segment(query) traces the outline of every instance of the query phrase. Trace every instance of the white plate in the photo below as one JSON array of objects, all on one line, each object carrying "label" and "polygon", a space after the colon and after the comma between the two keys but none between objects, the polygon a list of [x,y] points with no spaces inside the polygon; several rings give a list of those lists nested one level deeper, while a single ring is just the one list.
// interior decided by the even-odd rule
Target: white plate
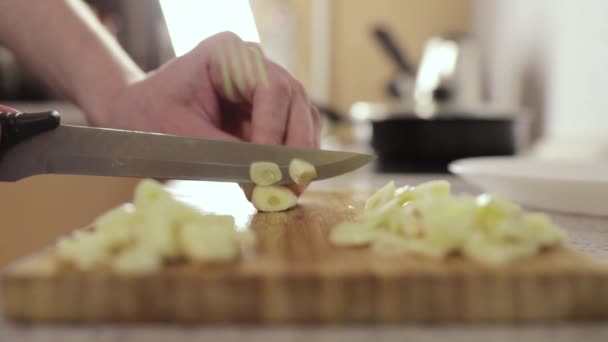
[{"label": "white plate", "polygon": [[456,160],[449,165],[449,170],[471,184],[477,185],[484,191],[498,194],[525,205],[546,210],[591,215],[608,216],[608,162],[582,162],[548,161],[528,158],[508,157],[481,157]]}]

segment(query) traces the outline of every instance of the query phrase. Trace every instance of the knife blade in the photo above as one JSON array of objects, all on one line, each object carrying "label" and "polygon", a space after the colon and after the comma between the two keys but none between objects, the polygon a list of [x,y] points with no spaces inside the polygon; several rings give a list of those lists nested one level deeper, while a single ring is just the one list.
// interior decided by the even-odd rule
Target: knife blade
[{"label": "knife blade", "polygon": [[285,176],[279,184],[287,184],[292,182],[287,175],[290,161],[295,157],[308,161],[316,167],[318,175],[317,180],[326,179],[352,171],[376,159],[371,155],[348,152],[307,149],[195,138],[143,132],[66,125],[62,125],[52,130],[36,134],[6,149],[0,158],[0,181],[14,181],[38,174],[61,174],[173,179],[219,181],[249,183],[249,166],[254,161],[269,161],[277,163]]}]

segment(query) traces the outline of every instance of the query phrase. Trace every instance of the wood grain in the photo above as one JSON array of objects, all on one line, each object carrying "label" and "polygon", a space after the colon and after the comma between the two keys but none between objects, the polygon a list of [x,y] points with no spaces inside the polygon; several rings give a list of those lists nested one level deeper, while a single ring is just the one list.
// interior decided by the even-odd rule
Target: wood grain
[{"label": "wood grain", "polygon": [[335,192],[311,192],[304,195],[298,208],[282,213],[252,215],[248,228],[254,230],[260,241],[255,248],[245,250],[239,262],[221,265],[174,264],[156,274],[126,277],[102,271],[84,273],[64,269],[55,265],[52,248],[13,266],[3,277],[3,292],[5,313],[10,319],[29,321],[91,322],[164,321],[191,322],[257,322],[268,323],[291,322],[360,322],[443,321],[475,322],[488,321],[546,321],[608,318],[608,267],[568,248],[558,248],[546,251],[541,255],[498,269],[489,268],[456,257],[440,262],[419,257],[385,258],[374,255],[365,249],[333,248],[327,239],[329,229],[336,223],[354,217],[364,195]]}]

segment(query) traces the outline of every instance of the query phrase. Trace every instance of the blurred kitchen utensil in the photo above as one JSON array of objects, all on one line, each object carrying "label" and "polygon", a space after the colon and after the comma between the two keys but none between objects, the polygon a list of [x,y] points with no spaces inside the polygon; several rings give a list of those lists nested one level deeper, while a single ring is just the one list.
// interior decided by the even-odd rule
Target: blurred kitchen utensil
[{"label": "blurred kitchen utensil", "polygon": [[427,117],[434,115],[441,114],[442,108],[446,106],[463,108],[463,113],[480,105],[483,101],[482,96],[481,65],[478,47],[474,39],[466,35],[458,34],[447,34],[430,38],[425,46],[416,78],[415,91],[416,112],[420,115]]},{"label": "blurred kitchen utensil", "polygon": [[608,162],[554,161],[540,160],[531,158],[515,157],[486,157],[484,158],[472,158],[454,161],[449,166],[449,170],[470,183],[478,186],[485,191],[496,193],[523,204],[536,208],[575,214],[608,216],[608,206],[606,202],[608,198]]},{"label": "blurred kitchen utensil", "polygon": [[[357,123],[371,125],[371,144],[378,156],[379,171],[398,172],[447,172],[447,164],[456,159],[478,156],[499,155],[511,155],[516,153],[522,132],[527,127],[519,109],[499,108],[483,100],[479,52],[475,41],[467,35],[445,34],[431,38],[427,41],[415,81],[415,88],[409,90],[410,96],[386,103],[357,102],[351,107],[350,115]],[[401,75],[411,76],[413,69],[399,50],[387,29],[375,28],[375,35],[398,67]]]},{"label": "blurred kitchen utensil", "polygon": [[516,153],[521,130],[525,125],[525,121],[521,120],[522,116],[512,114],[512,112],[482,105],[475,111],[462,112],[455,109],[446,109],[440,114],[428,119],[419,117],[410,107],[397,104],[379,104],[360,102],[351,107],[351,116],[362,124],[366,123],[371,125],[371,144],[377,154],[379,171],[388,172],[447,172],[447,164],[456,159],[476,156],[509,155]]},{"label": "blurred kitchen utensil", "polygon": [[408,102],[412,101],[415,82],[415,69],[408,60],[406,55],[398,45],[396,40],[388,28],[379,25],[374,27],[373,32],[374,36],[389,58],[393,61],[397,68],[396,74],[392,80],[389,83],[387,88],[390,95],[401,100],[403,102]]}]

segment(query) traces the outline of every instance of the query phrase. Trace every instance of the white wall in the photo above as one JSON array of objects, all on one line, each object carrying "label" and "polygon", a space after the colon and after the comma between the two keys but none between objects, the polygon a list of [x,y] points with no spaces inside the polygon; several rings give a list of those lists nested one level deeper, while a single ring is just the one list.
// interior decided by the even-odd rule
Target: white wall
[{"label": "white wall", "polygon": [[558,154],[557,148],[564,154],[577,153],[581,155],[596,156],[608,150],[608,83],[608,0],[476,0],[474,30],[486,52],[490,94],[492,99],[502,105],[523,105],[530,107],[537,123],[542,122],[542,128],[537,131],[545,136],[543,151],[550,154]]}]

